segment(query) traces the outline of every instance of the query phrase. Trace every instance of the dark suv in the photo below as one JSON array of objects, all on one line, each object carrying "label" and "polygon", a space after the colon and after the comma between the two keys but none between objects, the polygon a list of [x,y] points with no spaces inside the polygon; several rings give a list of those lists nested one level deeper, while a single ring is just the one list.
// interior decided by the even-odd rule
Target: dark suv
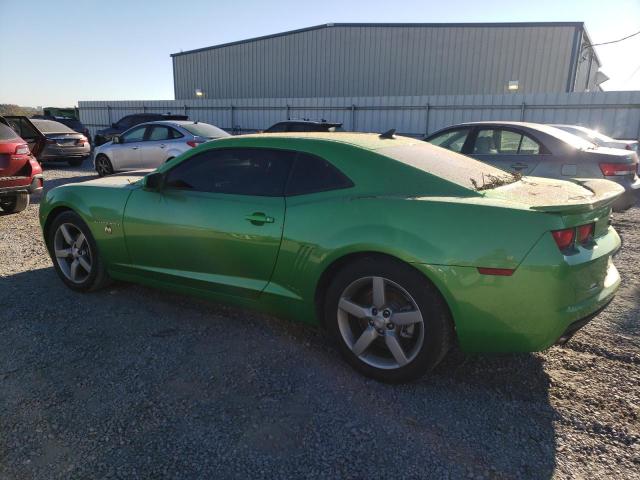
[{"label": "dark suv", "polygon": [[97,131],[94,138],[94,145],[98,146],[111,140],[113,136],[121,134],[133,126],[143,123],[162,120],[188,120],[188,116],[184,115],[144,113],[143,113],[141,114],[134,114],[125,116],[111,125],[111,127],[103,129]]},{"label": "dark suv", "polygon": [[264,131],[264,133],[296,132],[333,132],[341,129],[342,123],[328,122],[325,120],[321,120],[317,121],[313,120],[304,119],[302,120],[289,120],[276,123]]}]

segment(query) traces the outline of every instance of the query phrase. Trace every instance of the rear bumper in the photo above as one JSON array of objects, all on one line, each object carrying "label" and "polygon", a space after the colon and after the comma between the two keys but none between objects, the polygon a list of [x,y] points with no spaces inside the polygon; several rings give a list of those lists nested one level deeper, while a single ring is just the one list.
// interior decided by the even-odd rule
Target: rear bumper
[{"label": "rear bumper", "polygon": [[85,158],[90,156],[91,148],[88,143],[84,146],[80,147],[65,147],[47,146],[43,152],[39,155],[38,161],[64,161],[71,158]]},{"label": "rear bumper", "polygon": [[602,307],[595,312],[585,317],[570,324],[564,332],[556,342],[556,345],[565,345],[579,330],[585,326],[605,309],[609,304],[611,300]]},{"label": "rear bumper", "polygon": [[612,207],[616,211],[624,211],[636,205],[640,200],[640,178],[636,177],[635,181],[630,180],[622,182],[618,182],[625,188],[625,192],[616,200]]},{"label": "rear bumper", "polygon": [[591,249],[582,249],[575,255],[558,260],[559,253],[551,235],[544,235],[511,276],[481,275],[475,267],[443,266],[418,264],[414,266],[424,272],[436,285],[442,293],[450,308],[454,320],[457,337],[462,350],[468,352],[527,352],[543,350],[553,345],[570,331],[572,325],[579,326],[580,321],[589,320],[599,313],[613,299],[620,284],[620,275],[610,259],[620,246],[620,238],[612,227],[605,235],[596,239],[596,246]]},{"label": "rear bumper", "polygon": [[37,193],[43,189],[43,174],[38,174],[31,177],[25,177],[25,179],[12,182],[9,182],[12,184],[6,185],[7,181],[4,182],[0,181],[0,194],[5,194],[19,192]]}]

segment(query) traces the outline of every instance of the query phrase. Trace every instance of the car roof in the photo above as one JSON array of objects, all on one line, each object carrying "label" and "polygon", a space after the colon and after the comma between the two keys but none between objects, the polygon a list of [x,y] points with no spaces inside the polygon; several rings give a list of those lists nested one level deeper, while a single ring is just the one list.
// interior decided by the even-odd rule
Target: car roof
[{"label": "car roof", "polygon": [[273,125],[284,124],[304,124],[323,125],[336,126],[340,126],[343,124],[340,122],[333,122],[322,120],[307,120],[301,119],[299,120],[293,119],[287,120],[277,122]]},{"label": "car roof", "polygon": [[479,121],[475,122],[467,122],[454,125],[447,127],[441,130],[445,130],[452,128],[466,126],[507,126],[518,127],[538,131],[553,137],[558,140],[572,145],[577,147],[584,143],[591,144],[589,141],[554,126],[545,124],[530,122],[506,121]]},{"label": "car roof", "polygon": [[[159,125],[180,126],[196,124],[195,121],[187,120],[155,120],[153,121],[146,122],[136,125],[132,128],[148,125]],[[198,123],[204,123],[206,122],[196,122]]]},{"label": "car roof", "polygon": [[369,150],[374,150],[394,146],[413,145],[423,143],[422,140],[401,136],[394,136],[394,138],[381,138],[379,134],[375,133],[349,132],[288,132],[284,133],[278,132],[279,133],[260,134],[262,133],[234,136],[225,138],[216,141],[226,141],[245,139],[262,139],[266,141],[281,138],[339,143],[352,145],[358,147]]}]

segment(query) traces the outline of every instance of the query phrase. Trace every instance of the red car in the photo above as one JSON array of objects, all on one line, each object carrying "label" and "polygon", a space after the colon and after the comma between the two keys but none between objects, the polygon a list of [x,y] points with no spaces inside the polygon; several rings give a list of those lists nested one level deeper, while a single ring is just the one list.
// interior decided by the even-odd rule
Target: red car
[{"label": "red car", "polygon": [[41,191],[43,187],[43,178],[42,169],[35,157],[44,146],[46,139],[41,136],[34,136],[30,143],[21,138],[9,125],[5,118],[0,117],[0,208],[5,214],[20,212],[28,206],[30,194]]}]

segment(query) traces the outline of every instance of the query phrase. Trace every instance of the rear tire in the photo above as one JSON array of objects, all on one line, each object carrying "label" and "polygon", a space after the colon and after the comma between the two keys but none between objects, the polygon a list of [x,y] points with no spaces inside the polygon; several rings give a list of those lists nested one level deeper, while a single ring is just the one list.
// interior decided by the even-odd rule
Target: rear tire
[{"label": "rear tire", "polygon": [[19,192],[12,195],[0,197],[0,208],[6,213],[11,214],[20,212],[26,209],[30,202],[30,195],[26,192]]},{"label": "rear tire", "polygon": [[359,259],[345,266],[334,276],[326,293],[324,307],[324,323],[345,360],[355,369],[366,376],[388,383],[399,383],[415,380],[433,369],[442,359],[451,347],[454,334],[453,325],[447,305],[439,292],[420,272],[401,262],[382,256],[373,256]]},{"label": "rear tire", "polygon": [[57,274],[68,287],[76,291],[85,292],[97,290],[107,285],[110,281],[93,236],[89,228],[79,215],[71,211],[65,211],[54,218],[46,233],[46,244]]},{"label": "rear tire", "polygon": [[114,170],[112,165],[108,157],[103,154],[99,154],[96,158],[95,163],[95,167],[96,171],[100,177],[104,177],[104,176],[113,174]]}]

